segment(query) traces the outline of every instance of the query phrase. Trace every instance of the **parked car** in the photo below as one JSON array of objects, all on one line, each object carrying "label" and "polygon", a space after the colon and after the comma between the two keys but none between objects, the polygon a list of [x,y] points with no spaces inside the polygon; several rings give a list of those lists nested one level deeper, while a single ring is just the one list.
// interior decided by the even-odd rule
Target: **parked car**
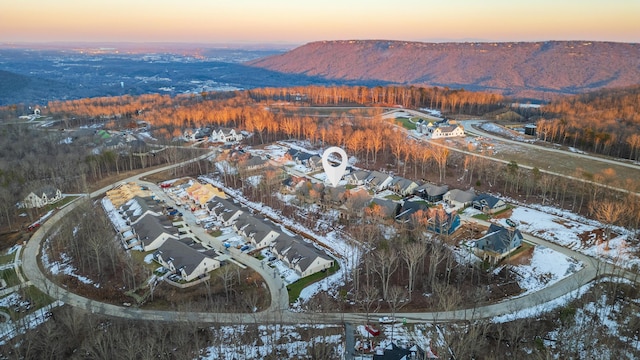
[{"label": "parked car", "polygon": [[276,257],[274,256],[272,256],[268,258],[268,261],[271,262],[276,260]]},{"label": "parked car", "polygon": [[512,227],[516,227],[517,225],[517,223],[511,219],[506,219],[506,223],[510,226]]},{"label": "parked car", "polygon": [[396,322],[396,320],[394,317],[384,316],[378,319],[381,324],[392,324]]},{"label": "parked car", "polygon": [[240,250],[240,251],[244,251],[243,252],[249,249],[250,247],[249,245],[245,245],[241,247]]}]

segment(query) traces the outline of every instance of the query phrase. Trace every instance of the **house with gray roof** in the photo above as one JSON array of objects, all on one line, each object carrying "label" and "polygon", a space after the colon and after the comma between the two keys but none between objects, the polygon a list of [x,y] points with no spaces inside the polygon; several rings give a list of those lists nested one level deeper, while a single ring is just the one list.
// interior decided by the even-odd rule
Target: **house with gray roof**
[{"label": "house with gray roof", "polygon": [[394,178],[389,175],[378,171],[372,171],[367,177],[364,181],[364,184],[368,186],[371,189],[378,191],[384,190],[391,182]]},{"label": "house with gray roof", "polygon": [[357,186],[362,185],[365,183],[365,179],[370,175],[370,172],[365,170],[357,170],[359,171],[352,172],[347,178],[347,180],[348,184]]},{"label": "house with gray roof", "polygon": [[246,214],[242,214],[236,221],[233,226],[235,231],[253,244],[258,249],[270,246],[274,239],[275,239],[281,234],[276,230],[275,225],[265,222],[264,218]]},{"label": "house with gray roof", "polygon": [[121,206],[119,212],[125,217],[126,217],[130,224],[135,224],[141,218],[148,214],[156,216],[161,216],[163,211],[163,207],[156,201],[150,197],[144,197],[136,196]]},{"label": "house with gray roof", "polygon": [[230,226],[236,221],[238,217],[244,213],[241,207],[235,203],[229,200],[216,197],[210,201],[206,205],[210,215],[215,217],[225,226]]},{"label": "house with gray roof", "polygon": [[382,214],[384,218],[389,218],[394,219],[398,213],[400,207],[399,203],[392,200],[387,199],[373,198],[369,206],[378,206],[381,208]]},{"label": "house with gray roof", "polygon": [[448,185],[444,185],[440,186],[430,183],[425,183],[416,188],[415,192],[417,195],[430,202],[435,202],[442,201],[444,196],[448,191]]},{"label": "house with gray roof", "polygon": [[303,277],[308,276],[315,273],[332,267],[334,260],[323,251],[315,247],[311,244],[305,242],[301,239],[296,238],[283,234],[272,244],[272,253]]},{"label": "house with gray roof", "polygon": [[206,275],[207,273],[220,267],[220,262],[203,254],[195,249],[179,241],[173,240],[169,240],[164,242],[153,255],[155,261],[156,261],[171,272],[180,275],[186,282],[194,280],[200,276]]},{"label": "house with gray roof", "polygon": [[487,260],[494,264],[498,262],[521,246],[523,237],[519,230],[515,229],[509,229],[495,224],[491,224],[485,236],[473,242],[475,253],[484,260]]},{"label": "house with gray roof", "polygon": [[389,183],[388,188],[400,195],[405,196],[413,194],[416,188],[418,188],[418,184],[411,180],[401,177],[396,177]]},{"label": "house with gray roof", "polygon": [[139,221],[133,226],[140,242],[140,244],[143,248],[143,251],[151,251],[157,249],[169,239],[177,240],[179,236],[178,228],[171,226],[168,227],[163,225],[158,217],[148,214],[139,219]]},{"label": "house with gray roof", "polygon": [[443,195],[443,199],[448,206],[457,209],[461,209],[465,208],[470,205],[471,205],[476,195],[473,189],[470,189],[465,191],[458,189],[453,189]]},{"label": "house with gray roof", "polygon": [[484,213],[489,214],[493,214],[506,209],[507,205],[504,201],[496,197],[489,194],[483,193],[475,197],[472,204],[475,209],[480,210]]}]

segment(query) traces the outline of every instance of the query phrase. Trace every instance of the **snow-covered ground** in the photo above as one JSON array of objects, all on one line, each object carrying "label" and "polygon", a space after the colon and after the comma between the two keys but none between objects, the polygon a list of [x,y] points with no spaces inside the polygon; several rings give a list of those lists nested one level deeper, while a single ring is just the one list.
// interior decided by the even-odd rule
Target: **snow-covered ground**
[{"label": "snow-covered ground", "polygon": [[[344,336],[341,326],[333,325],[301,325],[260,325],[257,330],[258,336],[247,332],[252,331],[245,325],[224,326],[210,329],[217,335],[216,339],[220,343],[204,349],[198,359],[235,359],[240,360],[265,358],[277,354],[281,359],[296,358],[311,358],[310,347],[314,344],[321,344],[332,348],[334,354],[344,354]],[[253,343],[248,343],[239,339],[254,338]],[[311,338],[307,338],[304,334],[310,334]]]},{"label": "snow-covered ground", "polygon": [[[635,255],[638,251],[637,245],[632,245],[627,242],[628,232],[625,228],[614,227],[613,232],[618,235],[609,241],[609,249],[605,251],[606,245],[605,241],[599,243],[595,241],[583,243],[579,235],[594,237],[594,231],[601,229],[605,226],[594,220],[588,219],[565,210],[547,206],[534,206],[537,208],[519,206],[512,210],[511,219],[517,222],[521,231],[558,244],[582,253],[591,256],[628,268],[635,266],[640,266],[640,259]],[[505,225],[504,219],[499,221]]]},{"label": "snow-covered ground", "polygon": [[480,126],[483,130],[494,133],[499,134],[508,138],[519,141],[529,141],[526,139],[521,134],[516,131],[511,130],[490,122],[483,122]]},{"label": "snow-covered ground", "polygon": [[511,267],[511,270],[515,272],[518,276],[517,280],[519,285],[524,291],[521,296],[540,290],[564,278],[581,269],[583,265],[576,260],[562,254],[551,249],[540,246],[535,246],[529,263]]}]

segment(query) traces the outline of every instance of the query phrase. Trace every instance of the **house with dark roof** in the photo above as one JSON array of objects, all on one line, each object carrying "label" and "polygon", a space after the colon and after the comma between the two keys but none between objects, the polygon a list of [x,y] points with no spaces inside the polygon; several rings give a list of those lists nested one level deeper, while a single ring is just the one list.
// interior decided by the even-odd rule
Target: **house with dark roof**
[{"label": "house with dark roof", "polygon": [[207,274],[207,273],[220,267],[220,262],[205,255],[193,248],[179,241],[173,240],[166,240],[153,255],[155,261],[156,261],[172,273],[176,273],[186,281],[191,281],[199,277]]},{"label": "house with dark roof", "polygon": [[44,186],[38,190],[31,192],[25,197],[19,207],[26,208],[40,208],[47,205],[55,203],[63,198],[62,194],[60,190],[52,186]]},{"label": "house with dark roof", "polygon": [[389,218],[394,219],[397,215],[401,205],[397,202],[387,199],[373,198],[369,206],[374,207],[379,207],[381,214],[384,218]]},{"label": "house with dark roof", "polygon": [[448,185],[444,185],[440,186],[430,183],[426,183],[419,186],[415,189],[415,193],[419,196],[426,200],[430,202],[435,202],[442,201],[444,196],[448,191]]},{"label": "house with dark roof", "polygon": [[443,195],[443,201],[449,206],[456,209],[462,209],[472,204],[473,200],[475,199],[476,195],[473,189],[466,190],[466,191],[458,189],[453,189]]},{"label": "house with dark roof", "polygon": [[283,233],[279,238],[275,240],[271,248],[272,253],[303,277],[308,276],[315,273],[332,267],[334,260],[323,251],[300,239],[292,237]]},{"label": "house with dark roof", "polygon": [[460,218],[456,211],[448,212],[441,206],[432,207],[427,210],[427,229],[438,234],[451,234],[457,230],[461,224]]},{"label": "house with dark roof", "polygon": [[489,214],[493,214],[506,209],[508,205],[502,200],[489,194],[483,193],[475,197],[472,203],[474,209],[480,210],[484,213]]},{"label": "house with dark roof", "polygon": [[523,236],[518,229],[509,229],[495,224],[491,224],[486,234],[481,238],[473,242],[475,253],[484,260],[487,260],[493,264],[495,264],[522,245]]},{"label": "house with dark roof", "polygon": [[243,214],[237,218],[237,219],[233,225],[235,231],[253,244],[258,249],[267,247],[281,234],[275,230],[275,225],[265,222],[264,218],[247,214]]},{"label": "house with dark roof", "polygon": [[396,215],[396,220],[405,223],[409,223],[415,220],[413,217],[421,211],[424,212],[424,216],[426,217],[426,212],[429,208],[429,206],[426,202],[422,201],[413,201],[407,200],[402,204],[397,216]]},{"label": "house with dark roof", "polygon": [[207,208],[211,216],[215,216],[217,220],[221,222],[225,226],[231,226],[235,222],[238,217],[244,213],[241,207],[229,200],[215,197],[207,203]]},{"label": "house with dark roof", "polygon": [[153,215],[148,214],[144,216],[133,226],[140,242],[140,244],[143,248],[143,251],[151,251],[157,249],[169,239],[178,240],[179,236],[178,228],[171,226],[166,226],[162,224],[161,219]]},{"label": "house with dark roof", "polygon": [[119,213],[132,225],[138,222],[140,218],[147,216],[145,215],[161,216],[163,212],[163,207],[156,201],[150,197],[145,197],[135,196],[120,207]]}]

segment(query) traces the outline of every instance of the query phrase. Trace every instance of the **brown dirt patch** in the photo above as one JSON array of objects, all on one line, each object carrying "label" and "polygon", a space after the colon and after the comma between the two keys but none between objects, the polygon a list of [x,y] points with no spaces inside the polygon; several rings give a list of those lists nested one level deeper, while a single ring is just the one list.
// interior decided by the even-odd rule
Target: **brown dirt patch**
[{"label": "brown dirt patch", "polygon": [[[606,240],[605,229],[600,228],[590,231],[584,232],[578,235],[581,241],[583,247],[588,247],[596,245],[601,243]],[[612,239],[620,235],[614,232],[611,232],[611,237]]]}]

